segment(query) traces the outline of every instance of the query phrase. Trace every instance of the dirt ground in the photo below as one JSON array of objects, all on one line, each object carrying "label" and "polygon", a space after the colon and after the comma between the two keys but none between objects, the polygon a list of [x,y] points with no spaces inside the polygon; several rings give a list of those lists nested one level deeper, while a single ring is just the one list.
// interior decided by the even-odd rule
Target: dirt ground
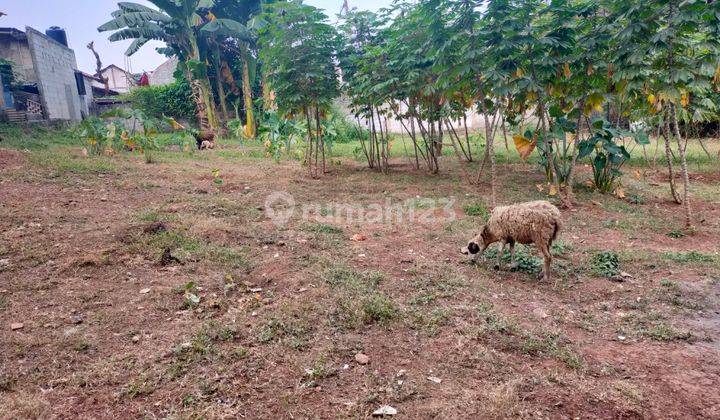
[{"label": "dirt ground", "polygon": [[[414,171],[398,159],[389,175],[376,174],[347,159],[333,163],[330,174],[313,181],[298,163],[251,158],[231,147],[197,154],[165,153],[156,164],[145,164],[140,155],[87,159],[71,147],[64,156],[0,149],[0,418],[365,418],[385,404],[396,408],[398,418],[720,418],[720,179],[710,173],[693,172],[695,234],[683,233],[681,207],[670,202],[666,177],[647,168],[627,169],[625,200],[580,188],[576,208],[563,211],[564,229],[554,248],[557,285],[536,280],[535,249],[523,250],[518,271],[492,269],[492,251],[472,265],[458,251],[482,224],[489,185],[463,185],[455,159],[444,160],[440,176]],[[499,167],[500,203],[543,198],[542,175],[534,164],[509,164]],[[417,217],[414,222],[347,221],[333,203],[371,207],[410,202]],[[277,190],[292,194],[296,212],[286,225],[278,226],[266,216],[266,197]],[[301,206],[319,204],[321,218],[302,219]],[[446,210],[427,201],[454,198]]]}]

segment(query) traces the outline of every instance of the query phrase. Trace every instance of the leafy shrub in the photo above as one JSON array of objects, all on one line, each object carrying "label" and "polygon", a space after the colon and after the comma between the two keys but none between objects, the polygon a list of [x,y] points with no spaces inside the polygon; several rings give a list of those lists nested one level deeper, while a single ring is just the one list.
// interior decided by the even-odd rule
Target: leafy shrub
[{"label": "leafy shrub", "polygon": [[346,115],[341,111],[333,107],[321,123],[326,140],[324,141],[331,146],[334,143],[346,143],[369,139],[369,132],[366,128],[359,126],[347,119]]},{"label": "leafy shrub", "polygon": [[579,148],[578,160],[595,153],[592,163],[594,185],[600,191],[606,193],[614,190],[622,174],[620,169],[630,156],[624,145],[617,145],[616,140],[632,135],[637,144],[648,144],[647,135],[643,132],[632,133],[614,128],[611,123],[604,119],[598,119],[592,125],[593,135],[580,143]]},{"label": "leafy shrub", "polygon": [[171,84],[162,86],[146,86],[138,87],[130,91],[127,98],[132,102],[133,107],[141,111],[150,117],[159,118],[166,116],[178,119],[187,120],[193,120],[195,113],[194,103],[192,99],[190,85],[184,80],[179,80]]},{"label": "leafy shrub", "polygon": [[612,251],[602,251],[595,254],[591,262],[591,271],[597,275],[605,277],[611,277],[620,274],[620,263],[618,255]]},{"label": "leafy shrub", "polygon": [[[542,271],[543,263],[541,259],[530,254],[527,247],[520,244],[516,244],[515,249],[515,256],[514,260],[515,264],[514,270],[533,275],[536,275]],[[494,246],[487,249],[484,254],[484,258],[488,260],[495,261],[498,251],[498,247]],[[510,261],[509,247],[505,247],[505,251],[502,257],[502,261],[507,265]]]},{"label": "leafy shrub", "polygon": [[84,120],[79,124],[73,128],[73,133],[77,136],[82,139],[89,154],[96,155],[104,154],[109,155],[122,148],[122,141],[121,137],[123,129],[113,122],[107,123],[100,119],[95,117],[91,117]]},{"label": "leafy shrub", "polygon": [[[302,139],[303,131],[302,124],[292,119],[283,117],[277,112],[274,111],[270,112],[265,112],[262,117],[258,130],[258,138],[262,142],[266,152],[266,157],[272,157],[277,161],[285,154],[289,152],[294,140],[297,141]],[[234,119],[233,124],[235,134],[241,137],[244,133],[242,123]]]}]

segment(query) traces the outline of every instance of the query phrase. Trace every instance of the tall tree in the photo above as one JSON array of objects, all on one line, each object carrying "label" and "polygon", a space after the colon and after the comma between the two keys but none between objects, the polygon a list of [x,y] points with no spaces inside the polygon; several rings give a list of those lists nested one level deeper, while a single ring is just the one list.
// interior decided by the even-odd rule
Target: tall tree
[{"label": "tall tree", "polygon": [[301,115],[305,118],[308,142],[305,161],[312,176],[318,176],[319,166],[319,156],[322,155],[322,171],[325,172],[325,145],[321,128],[321,116],[325,113],[339,93],[335,59],[338,46],[338,37],[334,28],[326,22],[327,18],[321,11],[314,7],[295,2],[266,4],[264,19],[267,23],[260,30],[261,55],[268,82],[276,93],[278,110],[287,117],[294,115]]},{"label": "tall tree", "polygon": [[197,34],[204,26],[212,23],[216,27],[225,27],[224,22],[218,22],[214,19],[208,19],[206,10],[208,5],[212,5],[212,1],[204,0],[149,0],[159,9],[155,9],[135,3],[124,2],[118,3],[118,10],[112,13],[113,19],[99,27],[98,31],[116,31],[108,38],[112,41],[130,39],[134,40],[127,50],[125,55],[132,55],[151,39],[165,42],[172,51],[180,57],[184,73],[192,88],[199,128],[215,131],[220,127],[215,108],[212,91],[209,80],[207,64],[202,55],[201,37]]}]

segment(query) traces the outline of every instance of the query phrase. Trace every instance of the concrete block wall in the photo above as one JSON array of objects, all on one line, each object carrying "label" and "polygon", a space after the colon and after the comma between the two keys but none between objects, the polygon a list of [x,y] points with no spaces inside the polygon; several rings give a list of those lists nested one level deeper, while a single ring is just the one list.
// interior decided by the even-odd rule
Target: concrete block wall
[{"label": "concrete block wall", "polygon": [[29,48],[33,61],[38,84],[47,118],[53,120],[57,119],[77,121],[81,121],[81,112],[86,106],[83,99],[78,93],[74,73],[77,68],[76,58],[73,50],[51,39],[33,28],[26,27]]},{"label": "concrete block wall", "polygon": [[159,66],[150,74],[149,79],[149,84],[154,86],[158,86],[170,84],[175,81],[173,75],[178,65],[178,61],[177,57],[172,57],[165,62]]},{"label": "concrete block wall", "polygon": [[0,57],[13,62],[13,71],[18,82],[32,83],[37,82],[32,57],[26,41],[16,39],[12,37],[3,37],[0,41]]}]

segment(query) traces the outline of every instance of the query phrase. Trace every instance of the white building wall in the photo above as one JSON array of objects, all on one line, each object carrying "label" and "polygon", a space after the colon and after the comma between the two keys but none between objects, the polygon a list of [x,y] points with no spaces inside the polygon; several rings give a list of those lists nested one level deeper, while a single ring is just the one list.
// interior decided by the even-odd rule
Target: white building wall
[{"label": "white building wall", "polygon": [[171,84],[175,81],[174,76],[173,76],[178,64],[178,60],[176,57],[172,57],[166,61],[155,69],[149,76],[149,84],[153,86],[159,86]]},{"label": "white building wall", "polygon": [[[466,119],[468,130],[475,131],[485,128],[483,115],[472,110],[466,111]],[[394,112],[387,116],[387,128],[390,133],[397,134],[408,134],[402,124],[404,123],[409,130],[410,128],[409,121],[405,121],[401,122],[395,119]],[[348,115],[348,119],[354,122],[356,121],[354,115],[350,111],[346,100],[341,99],[336,101],[336,105]],[[458,133],[464,135],[464,126],[462,118],[458,120],[451,121],[452,126]],[[405,114],[407,111],[407,107],[403,102],[398,107],[398,114]],[[360,124],[370,129],[370,120],[360,119]],[[385,119],[383,119],[383,131],[385,128]],[[379,124],[376,118],[375,125]]]},{"label": "white building wall", "polygon": [[[123,93],[128,92],[133,85],[130,79],[130,75],[124,71],[114,66],[110,66],[105,69],[102,73],[103,77],[108,79],[109,88],[118,92]],[[99,85],[104,87],[102,83],[99,83]]]}]

